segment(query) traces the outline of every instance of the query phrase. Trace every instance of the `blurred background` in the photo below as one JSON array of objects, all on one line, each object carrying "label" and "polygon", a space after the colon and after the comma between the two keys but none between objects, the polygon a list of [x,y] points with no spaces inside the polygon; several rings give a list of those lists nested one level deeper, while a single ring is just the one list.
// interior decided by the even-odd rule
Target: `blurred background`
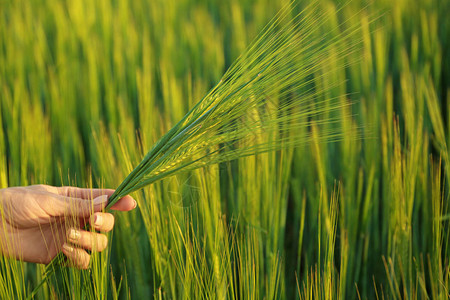
[{"label": "blurred background", "polygon": [[[329,91],[329,97],[339,97],[353,105],[343,107],[340,125],[347,134],[341,141],[326,144],[314,139],[304,147],[263,154],[169,178],[135,193],[140,208],[131,213],[118,213],[109,251],[93,257],[92,271],[63,270],[47,280],[36,296],[40,299],[94,298],[239,299],[359,299],[448,299],[450,287],[449,250],[450,108],[450,0],[346,1],[316,0],[313,4],[333,15],[323,26],[323,31],[340,32],[340,23],[355,15],[362,25],[355,36],[362,44],[350,65],[336,57],[335,64],[343,64],[323,79],[323,85],[338,81],[345,82]],[[134,0],[47,0],[0,0],[0,187],[35,184],[72,185],[83,187],[117,187],[155,142],[219,81],[223,73],[281,8],[291,2],[286,0]],[[3,299],[26,298],[42,278],[43,266],[17,262],[1,258],[0,294]],[[360,127],[363,139],[354,139],[350,133]],[[299,0],[296,11],[310,4],[310,0]]]}]

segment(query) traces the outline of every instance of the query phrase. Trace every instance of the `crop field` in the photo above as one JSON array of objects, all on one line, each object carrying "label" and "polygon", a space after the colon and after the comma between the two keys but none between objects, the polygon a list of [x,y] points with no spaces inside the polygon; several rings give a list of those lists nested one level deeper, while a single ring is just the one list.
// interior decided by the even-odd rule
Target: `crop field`
[{"label": "crop field", "polygon": [[[351,0],[261,0],[0,0],[0,188],[39,184],[116,189],[161,137],[177,124],[219,82],[215,96],[227,95],[231,113],[234,101],[243,100],[239,110],[249,127],[243,130],[230,115],[223,114],[214,120],[217,124],[210,139],[184,140],[187,152],[217,137],[217,153],[211,160],[131,191],[138,204],[132,212],[114,212],[116,223],[106,250],[92,254],[89,270],[61,266],[47,276],[45,265],[22,262],[4,256],[0,257],[0,299],[449,299],[450,291],[450,0]],[[278,120],[273,132],[251,126],[262,122],[254,110],[244,111],[245,104],[260,96],[265,105],[288,102],[289,106],[278,106],[271,115]],[[284,36],[283,47],[261,38],[264,56],[252,56],[252,43],[269,23],[289,24],[290,17],[295,20],[290,30],[274,28],[274,36]],[[238,86],[252,60],[257,67],[291,55],[292,61],[273,63],[275,74],[268,69],[256,72],[251,85]],[[240,75],[221,78],[239,57],[241,64]],[[226,132],[232,128],[255,138],[239,140]],[[288,39],[298,31],[303,41],[296,49]],[[183,157],[180,144],[180,158],[158,172],[176,168]],[[281,9],[286,18],[273,19]],[[234,145],[225,149],[224,137]],[[200,125],[196,132],[209,132]],[[252,147],[256,142],[267,148]],[[301,113],[306,106],[312,113]],[[280,88],[268,95],[276,84]]]}]

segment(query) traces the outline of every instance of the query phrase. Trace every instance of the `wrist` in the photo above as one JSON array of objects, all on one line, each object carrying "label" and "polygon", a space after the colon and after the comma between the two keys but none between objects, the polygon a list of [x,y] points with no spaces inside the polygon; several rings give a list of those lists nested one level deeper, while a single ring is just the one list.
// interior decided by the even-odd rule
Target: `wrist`
[{"label": "wrist", "polygon": [[4,189],[0,189],[0,255],[4,255],[5,253],[5,249],[7,249],[6,244],[6,238],[7,224],[6,219],[5,208],[4,204],[5,202],[4,198],[6,197],[5,192],[6,188],[2,188]]},{"label": "wrist", "polygon": [[10,195],[8,188],[0,189],[0,255],[9,256],[14,252],[14,230],[15,230],[14,226],[11,226],[9,217],[11,214],[12,207],[11,206],[11,201],[9,201]]}]

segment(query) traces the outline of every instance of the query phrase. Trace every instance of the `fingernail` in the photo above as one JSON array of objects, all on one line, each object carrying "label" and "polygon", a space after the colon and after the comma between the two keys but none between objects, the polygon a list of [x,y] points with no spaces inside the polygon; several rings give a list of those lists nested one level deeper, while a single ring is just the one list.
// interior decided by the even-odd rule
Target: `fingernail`
[{"label": "fingernail", "polygon": [[99,206],[104,204],[107,203],[108,199],[108,196],[106,195],[101,195],[103,196],[96,197],[94,200],[94,206]]},{"label": "fingernail", "polygon": [[134,202],[133,210],[134,209],[137,207],[137,203],[135,199]]},{"label": "fingernail", "polygon": [[94,215],[94,222],[93,222],[95,226],[98,226],[102,225],[102,216],[100,215]]},{"label": "fingernail", "polygon": [[65,243],[64,243],[62,247],[65,252],[72,253],[74,250],[74,248],[69,245]]},{"label": "fingernail", "polygon": [[72,229],[70,229],[68,237],[69,241],[75,242],[79,240],[81,236],[81,234],[78,230]]}]

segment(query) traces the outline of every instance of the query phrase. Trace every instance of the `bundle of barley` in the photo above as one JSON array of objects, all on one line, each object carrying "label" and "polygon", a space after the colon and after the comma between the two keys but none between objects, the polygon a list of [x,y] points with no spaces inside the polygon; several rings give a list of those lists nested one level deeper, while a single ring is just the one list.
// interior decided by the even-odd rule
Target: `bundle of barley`
[{"label": "bundle of barley", "polygon": [[[217,85],[200,101],[168,132],[159,140],[136,167],[119,186],[109,200],[108,209],[120,198],[168,176],[213,164],[232,160],[246,156],[305,144],[310,138],[311,118],[319,119],[325,123],[337,122],[332,113],[346,104],[338,99],[324,96],[330,89],[343,82],[336,82],[329,87],[314,84],[329,72],[336,72],[329,65],[330,51],[335,56],[345,57],[358,47],[359,41],[348,40],[356,28],[350,26],[337,35],[329,36],[323,33],[322,25],[329,19],[327,13],[320,10],[314,2],[297,15],[291,16],[295,6],[289,5],[278,14],[227,71]],[[335,126],[329,131],[320,133],[319,140],[330,141],[340,138],[339,127]],[[269,135],[269,139],[260,138],[262,134]]]},{"label": "bundle of barley", "polygon": [[[306,144],[311,138],[311,127],[318,123],[312,119],[328,124],[340,121],[332,113],[347,104],[339,99],[325,96],[332,88],[343,83],[338,81],[326,87],[320,84],[320,80],[329,73],[343,68],[345,64],[333,67],[329,62],[331,56],[346,58],[360,45],[359,41],[351,38],[357,29],[354,25],[347,27],[345,21],[340,23],[341,33],[325,33],[322,26],[328,22],[331,14],[321,9],[317,3],[312,3],[297,14],[293,12],[299,8],[295,5],[289,5],[279,12],[228,70],[214,88],[201,100],[170,130],[161,138],[119,186],[109,200],[108,208],[115,204],[120,198],[166,177],[198,168],[256,154]],[[341,135],[338,126],[327,126],[328,130],[321,131],[315,138],[327,142],[339,139]],[[62,258],[61,253],[47,268],[50,273]]]}]

